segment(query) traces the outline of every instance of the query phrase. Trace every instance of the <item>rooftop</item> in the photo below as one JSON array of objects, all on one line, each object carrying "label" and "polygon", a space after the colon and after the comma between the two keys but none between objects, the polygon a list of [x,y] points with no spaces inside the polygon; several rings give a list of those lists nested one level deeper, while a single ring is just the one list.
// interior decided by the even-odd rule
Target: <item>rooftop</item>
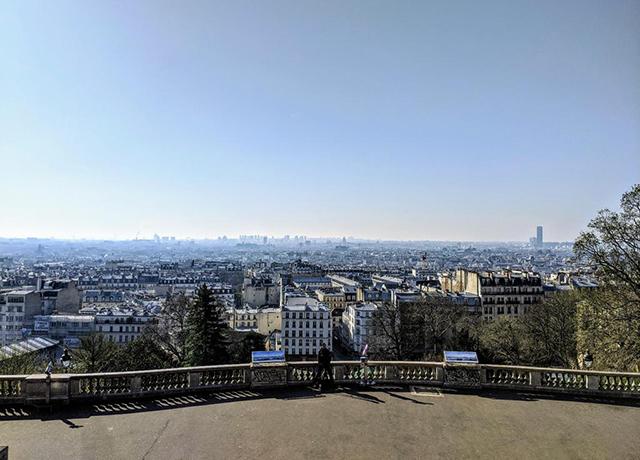
[{"label": "rooftop", "polygon": [[640,433],[640,407],[634,403],[617,404],[600,400],[565,400],[547,396],[501,392],[484,392],[479,395],[431,390],[424,393],[414,387],[386,386],[374,391],[347,387],[331,393],[296,388],[277,390],[243,390],[71,407],[52,415],[34,412],[29,409],[0,407],[0,444],[8,445],[11,459],[109,458],[114,459],[145,458],[163,459],[186,458],[286,458],[290,459],[441,458],[633,458],[637,453],[637,440]]}]

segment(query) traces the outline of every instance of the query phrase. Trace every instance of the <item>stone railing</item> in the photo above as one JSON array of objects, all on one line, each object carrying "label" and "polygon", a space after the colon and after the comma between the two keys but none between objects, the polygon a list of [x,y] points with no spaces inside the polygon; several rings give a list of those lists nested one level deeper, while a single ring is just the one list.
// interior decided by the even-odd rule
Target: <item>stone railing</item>
[{"label": "stone railing", "polygon": [[[0,376],[0,404],[54,405],[85,401],[101,401],[186,394],[201,391],[297,386],[310,384],[316,372],[316,365],[312,362],[288,362],[290,363],[224,365],[112,373],[80,374],[24,375]],[[334,378],[338,384],[364,383],[429,386],[464,389],[498,389],[602,397],[640,398],[640,373],[625,373],[494,365],[447,364],[434,362],[371,361],[365,366],[356,361],[338,361],[333,363]]]},{"label": "stone railing", "polygon": [[538,391],[564,393],[570,393],[591,395],[640,398],[640,373],[624,373],[600,371],[592,371],[512,366],[481,365],[481,386],[487,388],[497,388],[520,389],[525,388]]}]

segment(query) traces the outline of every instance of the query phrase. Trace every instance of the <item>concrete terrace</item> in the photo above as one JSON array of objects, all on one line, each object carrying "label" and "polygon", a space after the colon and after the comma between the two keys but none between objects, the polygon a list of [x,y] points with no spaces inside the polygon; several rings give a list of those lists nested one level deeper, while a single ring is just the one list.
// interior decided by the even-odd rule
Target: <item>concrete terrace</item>
[{"label": "concrete terrace", "polygon": [[415,392],[413,387],[389,385],[372,389],[342,386],[333,392],[322,392],[300,388],[226,391],[192,395],[71,406],[52,414],[31,409],[0,407],[0,445],[9,445],[10,459],[143,459],[268,458],[306,459],[511,458],[594,458],[639,458],[640,406],[638,402],[544,395],[500,391],[469,394],[433,389]]}]

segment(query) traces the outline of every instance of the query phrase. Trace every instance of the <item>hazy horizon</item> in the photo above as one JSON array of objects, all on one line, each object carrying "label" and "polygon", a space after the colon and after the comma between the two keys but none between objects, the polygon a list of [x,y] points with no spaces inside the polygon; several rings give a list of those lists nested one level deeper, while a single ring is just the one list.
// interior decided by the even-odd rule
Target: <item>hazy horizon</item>
[{"label": "hazy horizon", "polygon": [[[364,238],[356,235],[328,236],[287,234],[283,235],[259,235],[251,232],[238,235],[217,235],[206,237],[198,238],[187,236],[181,237],[173,235],[161,233],[150,235],[139,235],[136,237],[108,238],[86,237],[76,237],[72,238],[68,237],[38,236],[0,236],[0,240],[45,240],[68,241],[109,241],[118,242],[141,241],[153,241],[156,235],[160,238],[164,237],[169,238],[174,237],[176,241],[218,241],[224,237],[232,241],[239,241],[242,236],[257,236],[262,237],[266,236],[270,239],[282,240],[286,236],[290,237],[291,243],[295,242],[294,238],[299,237],[303,237],[308,240],[323,242],[321,241],[325,240],[340,241],[345,237],[347,241],[364,242],[422,242],[445,243],[478,243],[482,244],[499,243],[529,243],[528,239],[524,240],[468,240],[426,239],[398,239],[376,238]],[[572,243],[575,239],[552,241],[545,239],[545,242],[568,243]],[[168,240],[160,240],[165,243]]]},{"label": "hazy horizon", "polygon": [[61,239],[131,239],[159,234],[198,239],[244,234],[357,236],[369,240],[440,241],[525,241],[543,224],[547,241],[572,241],[601,208],[617,209],[620,196],[640,179],[640,1],[441,2],[311,1],[220,2],[143,0],[138,2],[6,2],[0,5],[0,46],[3,52],[0,79],[0,163],[2,170],[0,237],[53,237]]}]

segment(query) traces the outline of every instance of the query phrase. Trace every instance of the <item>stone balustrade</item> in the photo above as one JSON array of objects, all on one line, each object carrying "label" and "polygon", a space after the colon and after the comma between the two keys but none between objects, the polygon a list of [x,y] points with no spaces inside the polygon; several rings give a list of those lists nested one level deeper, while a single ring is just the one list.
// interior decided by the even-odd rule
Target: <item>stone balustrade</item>
[{"label": "stone balustrade", "polygon": [[[241,364],[94,374],[10,375],[0,377],[0,404],[21,404],[46,406],[84,401],[98,401],[183,394],[201,391],[259,388],[269,388],[310,384],[315,374],[316,366],[314,362],[290,362],[282,363]],[[365,368],[359,361],[338,361],[333,363],[334,376],[337,383],[346,384],[373,381],[377,384],[415,385],[467,389],[499,389],[600,397],[640,398],[640,373],[625,373],[496,365],[446,364],[438,362],[389,361],[370,361]]]}]

